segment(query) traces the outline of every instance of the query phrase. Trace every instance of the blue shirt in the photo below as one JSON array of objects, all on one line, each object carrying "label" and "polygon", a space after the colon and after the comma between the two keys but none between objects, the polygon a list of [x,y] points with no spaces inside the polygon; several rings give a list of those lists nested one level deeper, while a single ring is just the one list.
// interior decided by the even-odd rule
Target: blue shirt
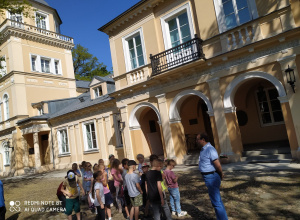
[{"label": "blue shirt", "polygon": [[0,179],[0,207],[6,206],[5,205],[4,201],[4,197],[3,184],[1,180]]},{"label": "blue shirt", "polygon": [[205,146],[203,146],[200,152],[199,161],[199,168],[200,172],[211,172],[215,171],[215,168],[213,162],[214,160],[218,159],[218,154],[215,148],[208,142]]}]

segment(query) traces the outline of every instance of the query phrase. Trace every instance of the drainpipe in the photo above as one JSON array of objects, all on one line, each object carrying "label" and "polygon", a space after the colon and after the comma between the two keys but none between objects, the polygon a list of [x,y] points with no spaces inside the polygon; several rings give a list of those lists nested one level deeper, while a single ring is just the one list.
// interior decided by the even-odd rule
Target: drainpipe
[{"label": "drainpipe", "polygon": [[51,144],[52,150],[53,164],[53,169],[55,169],[55,158],[54,153],[53,138],[52,125],[48,119],[47,121],[51,129],[50,133],[51,131]]}]

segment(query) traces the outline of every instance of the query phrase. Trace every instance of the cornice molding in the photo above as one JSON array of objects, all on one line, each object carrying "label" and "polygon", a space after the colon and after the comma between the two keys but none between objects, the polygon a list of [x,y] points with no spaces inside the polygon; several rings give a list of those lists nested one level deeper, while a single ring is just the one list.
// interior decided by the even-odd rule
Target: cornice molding
[{"label": "cornice molding", "polygon": [[[3,42],[7,40],[11,36],[17,37],[37,42],[45,44],[52,46],[58,47],[70,50],[74,47],[73,39],[69,41],[59,39],[62,38],[68,38],[68,37],[61,35],[57,34],[57,37],[49,37],[45,35],[32,32],[28,31],[25,29],[12,27],[10,26],[6,26],[1,32],[3,38]],[[52,36],[52,35],[56,34],[56,33],[49,31],[45,30],[45,32]]]}]

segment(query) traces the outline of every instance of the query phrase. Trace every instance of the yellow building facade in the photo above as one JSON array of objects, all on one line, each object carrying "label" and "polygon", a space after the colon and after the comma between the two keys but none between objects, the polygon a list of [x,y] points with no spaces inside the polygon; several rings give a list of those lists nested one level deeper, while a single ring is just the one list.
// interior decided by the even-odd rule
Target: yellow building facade
[{"label": "yellow building facade", "polygon": [[[2,115],[5,119],[8,105],[10,117],[0,122],[0,140],[3,145],[1,153],[2,157],[2,173],[15,171],[18,175],[28,170],[41,171],[49,169],[70,167],[73,162],[88,161],[95,164],[101,157],[108,165],[108,155],[113,154],[120,159],[126,158],[133,159],[140,153],[148,157],[153,153],[166,158],[173,158],[179,163],[184,163],[188,154],[199,154],[199,150],[195,144],[195,135],[201,132],[206,132],[219,154],[226,155],[231,162],[241,161],[244,151],[256,149],[261,146],[279,152],[282,147],[288,147],[292,159],[300,160],[300,123],[299,110],[300,104],[299,81],[300,55],[300,4],[298,0],[225,0],[143,0],[100,28],[109,38],[114,72],[112,76],[104,77],[95,77],[89,84],[75,81],[71,53],[73,42],[71,38],[58,34],[57,24],[61,23],[56,11],[40,0],[32,5],[48,14],[49,31],[42,31],[28,21],[20,27],[14,27],[6,20],[2,20],[1,31],[10,30],[5,41],[1,46],[1,54],[6,60],[6,74],[0,80],[0,95],[2,102]],[[44,57],[48,58],[50,73],[43,73]],[[5,155],[10,155],[11,162],[7,165]],[[11,57],[13,51],[23,51]],[[57,61],[61,68],[56,73]],[[34,60],[38,68],[33,71]],[[23,28],[22,33],[17,32]]]},{"label": "yellow building facade", "polygon": [[[153,153],[176,159],[181,164],[188,151],[198,150],[194,142],[189,143],[189,139],[195,139],[195,135],[200,132],[207,132],[219,153],[228,156],[231,161],[240,161],[244,150],[267,145],[277,149],[283,145],[289,147],[293,159],[299,158],[300,120],[298,111],[300,98],[299,91],[299,45],[299,1],[291,0],[275,1],[246,0],[242,1],[231,0],[177,1],[148,0],[140,2],[99,29],[109,35],[116,87],[116,92],[110,95],[115,97],[125,127],[123,132],[125,145],[124,150],[126,157],[133,158],[140,152],[147,156]],[[292,79],[285,74],[289,67],[293,69]],[[289,81],[294,81],[295,90],[290,86]]]}]

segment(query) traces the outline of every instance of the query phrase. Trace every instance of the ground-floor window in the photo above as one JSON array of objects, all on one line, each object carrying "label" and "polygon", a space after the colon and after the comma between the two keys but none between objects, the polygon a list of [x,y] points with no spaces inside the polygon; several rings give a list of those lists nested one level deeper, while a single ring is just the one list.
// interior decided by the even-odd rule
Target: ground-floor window
[{"label": "ground-floor window", "polygon": [[261,88],[257,91],[256,96],[256,98],[258,106],[258,109],[260,121],[262,126],[269,125],[281,124],[285,122],[283,116],[280,102],[278,99],[278,92],[275,88],[265,89]]},{"label": "ground-floor window", "polygon": [[96,138],[95,127],[94,123],[87,123],[83,125],[84,131],[85,146],[85,150],[88,150],[97,149],[97,143]]},{"label": "ground-floor window", "polygon": [[4,149],[4,165],[10,165],[10,153],[9,148],[7,143],[6,141],[3,145]]},{"label": "ground-floor window", "polygon": [[62,129],[60,130],[59,130],[57,134],[58,138],[59,151],[61,155],[62,154],[70,153],[69,148],[68,137],[67,133],[67,129]]}]

